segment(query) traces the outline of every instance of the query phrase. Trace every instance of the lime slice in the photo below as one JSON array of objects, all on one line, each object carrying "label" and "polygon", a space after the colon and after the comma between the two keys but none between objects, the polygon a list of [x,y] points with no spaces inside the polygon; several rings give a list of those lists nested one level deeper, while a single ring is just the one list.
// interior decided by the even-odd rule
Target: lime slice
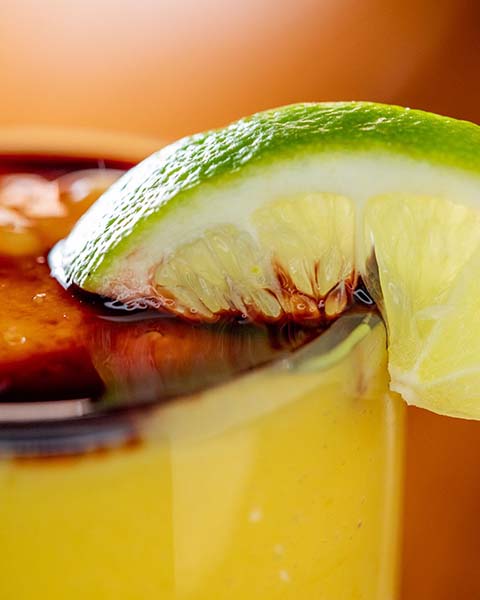
[{"label": "lime slice", "polygon": [[224,129],[187,138],[155,154],[124,176],[84,215],[68,238],[54,252],[51,259],[54,274],[83,288],[137,306],[153,305],[189,319],[213,320],[228,314],[275,322],[282,319],[322,321],[340,314],[348,305],[360,274],[382,311],[388,326],[391,384],[408,401],[443,413],[480,418],[480,303],[475,272],[480,259],[480,129],[474,125],[414,110],[368,103],[298,104],[254,115]]},{"label": "lime slice", "polygon": [[[400,393],[408,402],[444,414],[480,419],[480,282],[477,274],[480,268],[480,211],[475,207],[456,203],[443,197],[394,194],[372,199],[366,207],[366,230],[374,239],[377,274],[370,272],[370,282],[379,281],[382,295],[378,296],[378,283],[371,287],[387,321],[389,334],[389,364],[391,379],[391,388]],[[477,199],[480,204],[480,185]]]}]

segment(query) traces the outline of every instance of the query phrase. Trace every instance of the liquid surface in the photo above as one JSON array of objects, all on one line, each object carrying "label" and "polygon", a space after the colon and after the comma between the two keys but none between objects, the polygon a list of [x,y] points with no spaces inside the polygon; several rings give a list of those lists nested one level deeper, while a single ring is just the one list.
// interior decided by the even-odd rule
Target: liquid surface
[{"label": "liquid surface", "polygon": [[108,388],[108,393],[123,394],[128,402],[166,399],[176,395],[192,392],[289,352],[319,334],[318,330],[305,330],[287,325],[279,329],[232,323],[213,326],[191,325],[157,313],[142,311],[134,313],[114,309],[73,296],[49,276],[49,270],[45,260],[23,258],[14,260],[0,259],[0,301],[4,309],[0,314],[0,328],[2,335],[0,346],[0,361],[1,401],[25,401],[90,397],[98,399]]}]

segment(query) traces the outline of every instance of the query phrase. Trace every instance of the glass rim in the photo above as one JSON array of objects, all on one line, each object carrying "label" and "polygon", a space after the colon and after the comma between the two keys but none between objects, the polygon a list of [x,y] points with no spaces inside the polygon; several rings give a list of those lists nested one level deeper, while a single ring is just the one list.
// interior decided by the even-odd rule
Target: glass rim
[{"label": "glass rim", "polygon": [[102,401],[89,403],[83,400],[19,403],[0,403],[0,456],[36,458],[37,457],[86,454],[99,449],[111,449],[142,438],[145,418],[182,401],[202,401],[202,394],[244,378],[264,374],[289,376],[326,372],[347,357],[382,321],[379,313],[371,311],[355,311],[344,313],[323,333],[288,356],[239,374],[220,384],[188,395],[181,395],[163,403],[152,402],[136,405],[105,406]]},{"label": "glass rim", "polygon": [[0,402],[0,441],[7,427],[26,428],[44,423],[73,422],[132,411],[159,407],[173,403],[178,400],[189,399],[206,392],[213,387],[221,386],[240,378],[259,372],[282,373],[299,373],[312,372],[319,373],[328,369],[343,360],[369,332],[381,322],[381,318],[376,311],[354,311],[345,313],[332,323],[329,328],[317,337],[294,351],[288,356],[275,359],[270,362],[237,374],[230,379],[202,390],[177,396],[163,403],[147,402],[136,405],[132,404],[106,405],[101,401],[92,401],[88,398],[31,402]]}]

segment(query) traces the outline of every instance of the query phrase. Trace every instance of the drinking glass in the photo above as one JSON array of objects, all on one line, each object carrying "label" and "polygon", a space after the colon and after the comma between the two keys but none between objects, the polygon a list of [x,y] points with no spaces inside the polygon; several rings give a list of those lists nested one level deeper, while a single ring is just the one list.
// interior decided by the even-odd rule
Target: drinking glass
[{"label": "drinking glass", "polygon": [[[156,402],[152,371],[138,389],[138,400],[122,401],[121,391],[94,402],[89,397],[0,403],[0,598],[7,600],[159,600],[288,600],[391,600],[396,598],[399,526],[402,484],[404,411],[401,400],[388,390],[385,329],[378,315],[360,308],[342,316],[316,339],[264,366],[248,370],[207,389],[193,390],[164,402]],[[31,165],[77,165],[95,155],[108,165],[120,160],[132,165],[147,149],[149,142],[114,146],[95,144],[75,150],[68,137],[44,150],[40,144],[18,143],[22,136],[3,144],[4,168],[19,158]],[[106,363],[119,379],[125,376],[123,364],[113,367],[108,347],[93,357],[101,377]],[[229,350],[218,332],[218,348]],[[162,385],[169,379],[163,370]]]}]

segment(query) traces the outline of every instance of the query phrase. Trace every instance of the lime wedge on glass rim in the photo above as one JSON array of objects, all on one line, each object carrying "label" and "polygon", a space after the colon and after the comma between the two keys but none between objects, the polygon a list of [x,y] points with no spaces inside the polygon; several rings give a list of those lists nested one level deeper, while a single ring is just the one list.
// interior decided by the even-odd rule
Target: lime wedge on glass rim
[{"label": "lime wedge on glass rim", "polygon": [[380,309],[388,327],[390,388],[401,393],[407,402],[444,414],[480,419],[480,253],[480,126],[414,110],[370,103],[351,102],[294,105],[253,115],[222,129],[182,139],[148,158],[115,183],[80,220],[70,235],[54,249],[51,258],[53,273],[61,280],[132,306],[154,306],[191,320],[213,321],[228,314],[272,322],[288,318],[303,322],[317,322],[336,316],[347,307],[360,275]]}]

